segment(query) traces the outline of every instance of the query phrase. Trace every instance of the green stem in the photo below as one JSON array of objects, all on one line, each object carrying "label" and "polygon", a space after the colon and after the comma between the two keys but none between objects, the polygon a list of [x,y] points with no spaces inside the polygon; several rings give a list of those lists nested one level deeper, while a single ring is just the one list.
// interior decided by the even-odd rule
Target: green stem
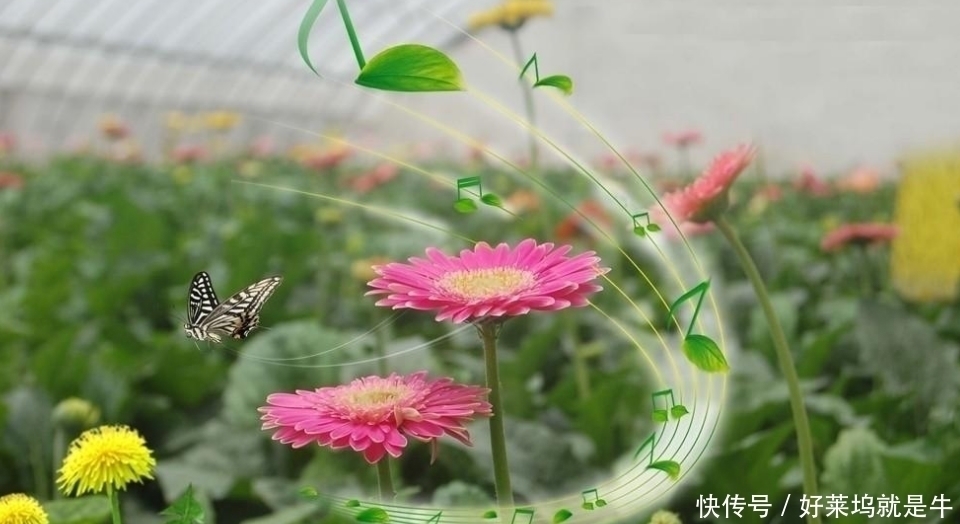
[{"label": "green stem", "polygon": [[347,9],[345,0],[338,0],[338,6],[348,34],[356,59],[361,70],[365,67],[366,63],[356,32]]},{"label": "green stem", "polygon": [[395,495],[395,491],[393,486],[389,458],[385,456],[377,462],[377,469],[380,498],[381,502],[385,502],[392,501]]},{"label": "green stem", "polygon": [[510,507],[514,504],[508,463],[504,425],[504,413],[497,357],[497,340],[499,324],[494,322],[485,322],[477,325],[483,342],[486,373],[486,386],[490,389],[489,400],[492,407],[492,415],[489,422],[491,449],[494,471],[496,494],[498,502],[501,508]]},{"label": "green stem", "polygon": [[874,284],[874,265],[869,253],[866,245],[859,244],[852,247],[858,252],[858,257],[861,263],[860,272],[861,292],[864,297],[869,297],[874,295],[877,289]]},{"label": "green stem", "polygon": [[107,491],[108,497],[110,501],[111,508],[112,522],[114,524],[121,524],[121,516],[119,502],[119,496],[116,490],[112,486],[108,486]]},{"label": "green stem", "polygon": [[[816,470],[811,432],[797,373],[783,330],[775,313],[767,291],[756,265],[725,216],[721,215],[714,222],[733,248],[748,278],[753,286],[769,325],[780,367],[788,386],[790,401],[798,442],[798,446],[803,475],[803,484],[804,494],[809,497],[818,495]],[[806,518],[809,524],[820,524],[821,518],[810,515]]]},{"label": "green stem", "polygon": [[59,491],[56,487],[56,479],[57,473],[62,463],[64,457],[67,444],[65,431],[61,424],[57,424],[57,428],[54,430],[52,456],[53,457],[52,482],[52,486],[51,491],[53,499],[59,499],[60,495]]},{"label": "green stem", "polygon": [[591,389],[589,373],[589,368],[587,364],[587,359],[584,355],[579,343],[576,331],[576,323],[572,321],[566,323],[567,327],[567,335],[573,355],[575,376],[580,403],[585,403],[591,395]]},{"label": "green stem", "polygon": [[[536,117],[535,106],[533,98],[533,88],[527,85],[522,77],[520,83],[524,98],[524,104],[528,122],[531,128],[536,128]],[[538,171],[538,151],[536,137],[532,131],[528,133],[528,142],[530,162],[530,170],[534,172]],[[515,58],[518,64],[524,64],[525,62],[517,29],[508,30]]]}]

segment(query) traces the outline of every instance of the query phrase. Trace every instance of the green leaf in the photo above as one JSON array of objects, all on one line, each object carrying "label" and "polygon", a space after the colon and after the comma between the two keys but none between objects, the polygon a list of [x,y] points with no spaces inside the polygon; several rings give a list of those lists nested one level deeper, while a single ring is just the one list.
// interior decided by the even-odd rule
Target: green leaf
[{"label": "green leaf", "polygon": [[467,214],[475,212],[477,209],[477,205],[472,199],[468,198],[464,198],[457,200],[454,204],[454,209],[460,213]]},{"label": "green leaf", "polygon": [[651,232],[657,232],[661,231],[661,230],[660,226],[654,223],[652,223],[647,226],[647,230]]},{"label": "green leaf", "polygon": [[356,499],[350,499],[352,500],[348,500],[345,504],[346,507],[359,507],[360,505],[360,501]]},{"label": "green leaf", "polygon": [[566,509],[562,509],[557,511],[552,520],[553,524],[558,524],[565,521],[569,519],[573,516],[573,513]]},{"label": "green leaf", "polygon": [[310,486],[299,488],[298,493],[300,497],[311,500],[319,498],[319,493],[314,487]]},{"label": "green leaf", "polygon": [[670,412],[672,419],[678,419],[685,415],[689,414],[689,412],[685,406],[681,405],[676,405],[671,408]]},{"label": "green leaf", "polygon": [[663,423],[668,421],[669,419],[668,411],[664,409],[655,409],[652,414],[652,418],[655,423]]},{"label": "green leaf", "polygon": [[168,518],[165,524],[203,524],[205,515],[203,509],[200,504],[194,497],[192,485],[189,485],[183,494],[179,497],[168,507],[161,512],[160,515]]},{"label": "green leaf", "polygon": [[722,352],[717,344],[710,338],[704,335],[692,334],[685,338],[683,345],[683,351],[688,360],[698,368],[706,372],[725,372],[729,371],[729,366]]},{"label": "green leaf", "polygon": [[563,75],[553,75],[541,79],[534,84],[534,87],[538,87],[545,86],[554,87],[562,91],[567,96],[571,95],[573,91],[573,81],[569,76]]},{"label": "green leaf", "polygon": [[497,518],[497,512],[493,510],[488,510],[482,514],[482,518],[487,519],[493,519]]},{"label": "green leaf", "polygon": [[307,43],[308,45],[309,35],[312,28],[328,0],[314,0],[301,22],[298,33],[298,46],[300,54],[303,60],[313,72],[319,76],[319,74],[313,65],[309,57]]},{"label": "green leaf", "polygon": [[109,498],[98,495],[76,498],[62,499],[44,502],[42,506],[47,513],[51,523],[58,524],[96,524],[107,521],[111,513]]},{"label": "green leaf", "polygon": [[667,460],[665,461],[660,461],[650,464],[646,469],[656,469],[665,472],[673,480],[677,480],[681,470],[680,464],[674,461]]},{"label": "green leaf", "polygon": [[303,503],[287,507],[265,516],[258,518],[243,520],[243,524],[301,524],[305,522],[317,522],[311,519],[311,517],[317,517],[321,510],[316,504],[309,503]]},{"label": "green leaf", "polygon": [[428,92],[461,91],[465,90],[461,72],[454,62],[443,53],[430,47],[414,44],[404,44],[386,49],[372,58],[363,68],[355,81],[358,85],[388,91],[413,92]]},{"label": "green leaf", "polygon": [[636,235],[641,237],[645,237],[647,232],[645,227],[643,226],[637,226],[635,227],[634,227],[633,231]]},{"label": "green leaf", "polygon": [[823,488],[832,493],[851,495],[858,493],[882,492],[889,488],[883,465],[883,456],[886,446],[869,428],[854,428],[842,431],[836,442],[824,453],[824,466],[822,477]]},{"label": "green leaf", "polygon": [[496,207],[502,207],[502,202],[500,198],[496,195],[492,194],[486,194],[482,196],[481,195],[480,200],[485,204]]},{"label": "green leaf", "polygon": [[358,522],[371,523],[386,523],[390,521],[389,514],[384,510],[380,508],[368,508],[356,515],[355,518]]}]

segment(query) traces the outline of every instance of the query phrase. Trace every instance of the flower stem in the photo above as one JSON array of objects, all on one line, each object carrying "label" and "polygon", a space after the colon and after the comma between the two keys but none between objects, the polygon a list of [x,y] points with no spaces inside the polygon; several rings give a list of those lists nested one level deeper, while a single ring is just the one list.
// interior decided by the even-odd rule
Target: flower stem
[{"label": "flower stem", "polygon": [[[804,494],[809,497],[818,495],[817,479],[811,432],[797,373],[783,330],[775,313],[767,291],[756,265],[725,216],[721,215],[714,221],[717,227],[730,243],[755,291],[770,327],[776,353],[780,367],[788,386],[790,401],[798,442],[798,446],[803,475],[803,484]],[[809,514],[806,521],[811,524],[820,524],[821,518]]]},{"label": "flower stem", "polygon": [[[536,117],[535,106],[532,93],[532,89],[521,77],[520,82],[524,98],[524,104],[528,122],[531,128],[536,127]],[[535,135],[531,131],[528,135],[528,142],[530,166],[531,171],[536,172],[538,168],[538,150]],[[525,61],[519,38],[519,32],[515,29],[508,30],[513,50],[517,63],[523,65]]]},{"label": "flower stem", "polygon": [[366,63],[355,29],[346,6],[345,0],[338,0],[338,7],[345,25],[358,65],[361,70],[365,67]]},{"label": "flower stem", "polygon": [[513,506],[513,498],[506,447],[506,442],[504,426],[504,413],[497,357],[497,340],[499,324],[491,322],[485,322],[478,325],[484,348],[484,354],[486,373],[486,385],[490,390],[489,399],[492,409],[492,415],[489,420],[491,449],[493,461],[496,493],[497,499],[501,508]]},{"label": "flower stem", "polygon": [[112,520],[112,524],[121,524],[121,516],[119,502],[119,496],[117,491],[112,486],[108,486],[107,491],[108,497],[110,501]]},{"label": "flower stem", "polygon": [[377,462],[378,483],[381,502],[391,501],[395,495],[395,491],[393,486],[389,458],[385,456]]},{"label": "flower stem", "polygon": [[53,470],[52,481],[53,485],[51,491],[53,500],[61,497],[58,489],[56,489],[56,480],[57,472],[61,466],[64,458],[67,445],[65,431],[62,425],[58,424],[54,432],[53,439],[53,447],[52,451],[53,459]]}]

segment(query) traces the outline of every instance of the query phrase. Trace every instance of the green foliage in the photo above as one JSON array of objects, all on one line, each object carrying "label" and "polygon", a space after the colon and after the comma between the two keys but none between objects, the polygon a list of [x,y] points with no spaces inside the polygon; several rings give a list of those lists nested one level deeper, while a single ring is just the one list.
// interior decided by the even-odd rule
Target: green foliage
[{"label": "green foliage", "polygon": [[[352,275],[354,262],[377,255],[396,260],[421,255],[427,245],[460,250],[465,242],[445,235],[444,228],[474,240],[514,241],[527,235],[553,241],[553,225],[527,221],[513,227],[503,210],[489,206],[466,216],[452,210],[453,196],[437,197],[431,181],[406,172],[391,184],[354,197],[371,206],[383,205],[437,228],[300,194],[235,183],[235,159],[191,167],[191,182],[177,182],[165,167],[121,165],[90,157],[64,157],[27,176],[27,186],[0,199],[0,332],[3,342],[0,376],[0,492],[30,491],[45,500],[53,493],[51,406],[70,395],[97,403],[106,423],[128,423],[142,432],[159,459],[157,483],[125,494],[125,511],[155,516],[190,488],[206,522],[317,523],[355,522],[331,514],[319,502],[297,495],[304,487],[348,497],[375,491],[376,473],[355,454],[311,447],[295,451],[269,440],[256,412],[271,392],[335,385],[365,374],[426,369],[470,383],[483,383],[483,366],[478,338],[413,311],[394,318],[363,295],[367,278]],[[946,465],[960,462],[958,310],[955,304],[920,307],[903,304],[887,286],[882,246],[863,258],[852,249],[828,256],[818,250],[827,216],[839,221],[869,220],[890,213],[892,192],[812,198],[785,187],[783,200],[761,211],[735,206],[733,219],[768,284],[802,379],[821,472],[822,493],[863,492],[925,495],[960,493],[960,482]],[[649,395],[664,386],[652,382],[631,344],[598,311],[584,310],[516,319],[505,325],[500,342],[514,487],[520,500],[543,500],[606,477],[653,427]],[[800,496],[799,468],[787,392],[776,366],[766,322],[727,246],[714,235],[693,239],[697,250],[718,259],[709,275],[727,326],[722,357],[730,389],[718,442],[694,471],[681,470],[684,485],[670,506],[693,523],[697,495],[768,495],[774,508]],[[395,464],[399,483],[411,501],[482,507],[493,502],[489,460],[482,452],[487,427],[481,422],[470,427],[476,449],[443,442],[436,464],[429,465],[429,448],[415,441]],[[282,274],[286,279],[262,313],[262,327],[247,341],[194,345],[183,334],[187,282],[201,268],[210,272],[222,298],[260,276]],[[625,223],[624,247],[653,282],[644,282],[616,249],[595,246],[623,292],[651,311],[654,325],[667,326],[666,307],[651,297],[650,284],[662,289],[674,284],[654,266]],[[341,196],[354,170],[314,172],[282,159],[269,159],[258,182]],[[610,286],[594,300],[598,308],[622,322],[646,346],[656,337]],[[54,522],[102,522],[96,498],[46,502]],[[461,176],[483,176],[485,194],[509,195],[514,182],[491,168],[450,165]],[[542,180],[563,194],[582,194],[579,179],[564,171],[546,171]],[[734,187],[734,202],[746,202],[754,187],[748,179]],[[547,216],[566,216],[569,208],[544,200]],[[442,341],[413,351],[409,348],[446,336]],[[661,241],[654,228],[645,228],[645,236]],[[377,362],[378,354],[408,353]]]}]

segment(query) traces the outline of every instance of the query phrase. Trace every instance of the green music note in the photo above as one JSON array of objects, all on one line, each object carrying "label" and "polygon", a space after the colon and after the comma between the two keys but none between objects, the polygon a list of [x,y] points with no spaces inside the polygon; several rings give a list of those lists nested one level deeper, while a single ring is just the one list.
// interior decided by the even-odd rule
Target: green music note
[{"label": "green music note", "polygon": [[[513,516],[511,520],[511,524],[532,524],[535,512],[531,509],[519,508],[515,510]],[[527,518],[526,522],[520,522],[518,523],[517,519],[518,515],[523,515]]]},{"label": "green music note", "polygon": [[[598,496],[598,489],[591,489],[582,491],[582,495],[583,499],[582,507],[583,509],[591,511],[595,509],[595,507],[603,507],[607,505],[606,501]],[[593,500],[588,500],[588,495],[592,495]]]},{"label": "green music note", "polygon": [[441,522],[442,511],[441,511],[437,513],[437,514],[430,518],[430,520],[426,521],[425,524],[440,524]]},{"label": "green music note", "polygon": [[[647,232],[653,233],[658,232],[661,230],[660,226],[650,221],[649,215],[648,211],[631,215],[633,222],[633,230],[636,235],[641,237],[646,236]],[[640,218],[646,218],[646,223],[644,226],[638,222]]]},{"label": "green music note", "polygon": [[496,519],[498,514],[495,510],[487,510],[487,511],[483,513],[482,518],[485,519]]},{"label": "green music note", "polygon": [[573,91],[573,81],[569,76],[563,75],[553,75],[541,79],[539,75],[537,54],[535,52],[532,57],[525,65],[521,72],[520,77],[522,79],[531,65],[534,67],[535,79],[534,88],[544,86],[554,87],[562,91],[564,94],[569,96]]},{"label": "green music note", "polygon": [[687,359],[698,368],[707,372],[725,372],[729,370],[729,366],[719,346],[710,338],[704,335],[691,333],[701,308],[705,296],[709,288],[709,279],[699,284],[679,297],[669,308],[668,317],[675,318],[676,311],[682,303],[694,297],[698,297],[693,315],[686,331],[683,343],[683,351]]},{"label": "green music note", "polygon": [[483,193],[481,179],[480,175],[479,176],[465,177],[457,179],[457,199],[454,204],[454,209],[461,213],[471,213],[477,211],[477,206],[471,198],[463,197],[461,192],[470,193],[465,190],[475,186],[480,194],[477,195],[484,204],[496,207],[500,207],[502,204],[501,200],[496,195]]},{"label": "green music note", "polygon": [[386,523],[390,522],[390,516],[386,511],[380,508],[373,507],[363,510],[354,517],[356,521],[364,523]]},{"label": "green music note", "polygon": [[554,515],[552,519],[552,524],[559,524],[569,519],[573,516],[572,512],[566,509],[559,509]]},{"label": "green music note", "polygon": [[[355,81],[358,85],[388,91],[414,92],[465,91],[465,86],[461,72],[455,63],[446,55],[431,47],[414,44],[403,44],[391,47],[381,52],[368,62],[364,58],[362,48],[355,28],[351,20],[346,4],[346,0],[336,0],[360,71]],[[313,0],[300,25],[298,33],[298,48],[302,59],[311,70],[319,76],[318,72],[310,60],[307,46],[311,29],[329,0]]]},{"label": "green music note", "polygon": [[[672,388],[652,393],[653,411],[653,421],[659,423],[664,423],[668,421],[668,415],[676,420],[689,413],[686,407],[681,404],[676,404]],[[664,400],[670,400],[662,410],[657,408],[657,397],[665,397]]]},{"label": "green music note", "polygon": [[634,460],[638,457],[646,446],[650,444],[650,456],[647,469],[654,469],[665,472],[671,480],[677,480],[679,476],[681,468],[680,464],[672,460],[668,460],[653,462],[656,437],[655,431],[642,443],[634,455]]}]

